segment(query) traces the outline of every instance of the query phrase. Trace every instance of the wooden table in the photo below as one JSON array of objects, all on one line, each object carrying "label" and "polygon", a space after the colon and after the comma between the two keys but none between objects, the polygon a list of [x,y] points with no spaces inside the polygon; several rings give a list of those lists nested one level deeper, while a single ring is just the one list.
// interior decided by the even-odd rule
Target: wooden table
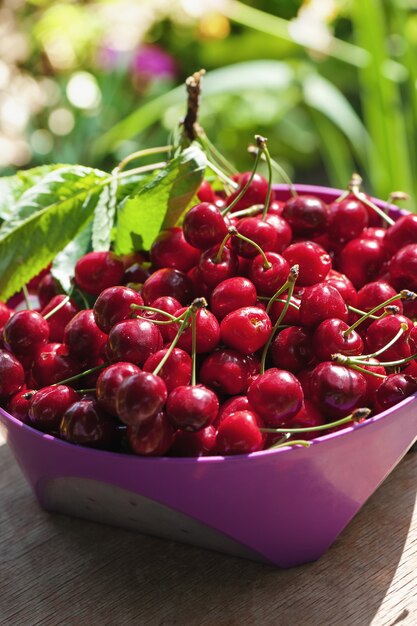
[{"label": "wooden table", "polygon": [[245,624],[315,626],[413,625],[417,625],[417,513],[415,506],[417,483],[417,453],[410,453],[370,500],[327,554],[315,563],[289,570],[278,570],[271,567],[92,523],[45,513],[37,505],[6,445],[0,445],[0,625],[5,626],[57,626],[194,625],[228,626]]}]

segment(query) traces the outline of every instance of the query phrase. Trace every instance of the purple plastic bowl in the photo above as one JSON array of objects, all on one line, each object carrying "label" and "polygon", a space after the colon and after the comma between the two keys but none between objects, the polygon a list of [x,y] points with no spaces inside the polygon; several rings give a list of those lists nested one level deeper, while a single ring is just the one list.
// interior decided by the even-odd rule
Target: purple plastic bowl
[{"label": "purple plastic bowl", "polygon": [[[41,506],[46,509],[193,544],[252,559],[264,561],[285,568],[315,560],[323,554],[417,439],[416,396],[411,396],[394,407],[363,423],[314,440],[309,448],[285,448],[232,457],[174,458],[146,458],[94,450],[69,444],[30,428],[0,409],[0,425],[4,428],[7,441]],[[299,193],[314,193],[329,203],[340,195],[340,191],[327,188],[297,185]],[[279,199],[289,197],[287,186],[277,186]],[[394,206],[390,212],[395,219],[401,213]]]}]

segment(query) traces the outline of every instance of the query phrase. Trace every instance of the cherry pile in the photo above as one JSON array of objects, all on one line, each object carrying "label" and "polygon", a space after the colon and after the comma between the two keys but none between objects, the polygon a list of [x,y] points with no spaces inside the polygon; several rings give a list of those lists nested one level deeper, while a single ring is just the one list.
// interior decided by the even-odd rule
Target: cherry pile
[{"label": "cherry pile", "polygon": [[[48,270],[27,287],[38,295],[40,310],[14,310],[0,302],[0,400],[3,407],[22,422],[72,443],[142,455],[190,456],[247,453],[278,446],[302,444],[389,408],[417,390],[417,295],[417,216],[408,213],[393,223],[354,185],[330,206],[313,195],[298,195],[293,189],[287,202],[277,201],[269,183],[252,171],[235,177],[233,193],[217,192],[205,181],[198,192],[199,202],[188,211],[182,225],[161,232],[148,252],[119,257],[111,252],[91,252],[77,260],[72,297],[62,294]],[[76,292],[88,299],[84,309],[76,302]]]}]

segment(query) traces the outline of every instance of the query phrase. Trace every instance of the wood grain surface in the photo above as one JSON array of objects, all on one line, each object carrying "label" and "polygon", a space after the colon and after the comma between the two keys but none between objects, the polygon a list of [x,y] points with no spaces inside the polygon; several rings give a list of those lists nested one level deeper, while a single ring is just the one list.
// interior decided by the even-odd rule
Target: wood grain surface
[{"label": "wood grain surface", "polygon": [[417,513],[415,506],[417,483],[417,453],[410,453],[372,497],[331,549],[317,562],[290,570],[277,570],[272,567],[97,524],[45,513],[37,505],[7,446],[0,444],[0,626],[40,626],[211,625],[231,626],[245,624],[314,626],[417,625]]}]

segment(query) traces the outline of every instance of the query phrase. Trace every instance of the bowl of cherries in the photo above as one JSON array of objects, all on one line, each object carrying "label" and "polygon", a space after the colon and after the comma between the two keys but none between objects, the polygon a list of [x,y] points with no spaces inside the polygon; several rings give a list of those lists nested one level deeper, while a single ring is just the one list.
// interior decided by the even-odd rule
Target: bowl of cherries
[{"label": "bowl of cherries", "polygon": [[111,249],[85,252],[75,262],[71,291],[65,295],[48,269],[28,285],[38,304],[32,309],[1,303],[0,420],[8,443],[43,508],[188,542],[288,568],[320,557],[417,439],[416,395],[417,391],[417,216],[363,194],[356,175],[346,191],[307,185],[273,185],[254,171],[233,176],[226,192],[203,180],[191,205],[175,226],[162,229],[148,250],[120,256]]}]

